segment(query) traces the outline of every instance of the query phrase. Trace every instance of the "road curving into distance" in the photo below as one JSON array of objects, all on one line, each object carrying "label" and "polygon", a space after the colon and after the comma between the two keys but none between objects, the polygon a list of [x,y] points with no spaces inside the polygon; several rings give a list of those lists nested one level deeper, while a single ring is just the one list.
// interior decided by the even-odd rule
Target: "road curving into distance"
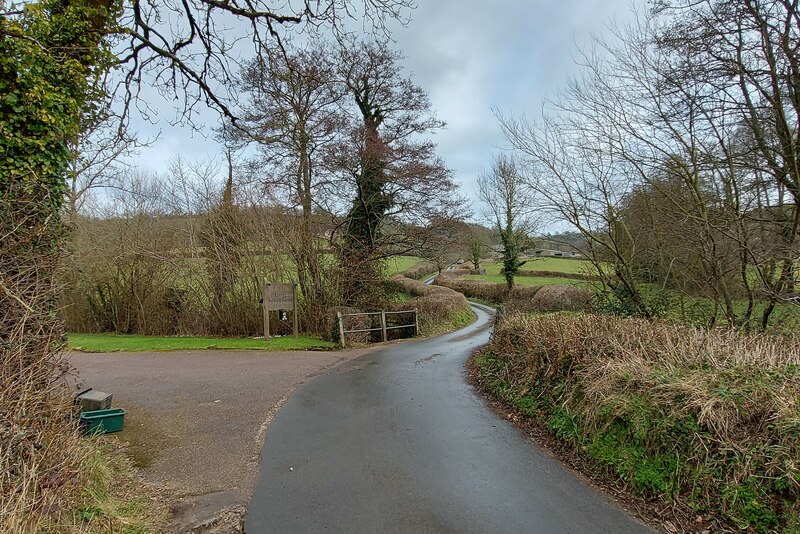
[{"label": "road curving into distance", "polygon": [[298,389],[271,422],[262,453],[260,475],[246,519],[246,534],[334,532],[485,533],[642,533],[651,531],[580,480],[526,438],[512,424],[497,417],[466,381],[465,361],[476,348],[488,342],[492,310],[475,305],[478,320],[472,325],[447,335],[394,345],[340,365]]}]

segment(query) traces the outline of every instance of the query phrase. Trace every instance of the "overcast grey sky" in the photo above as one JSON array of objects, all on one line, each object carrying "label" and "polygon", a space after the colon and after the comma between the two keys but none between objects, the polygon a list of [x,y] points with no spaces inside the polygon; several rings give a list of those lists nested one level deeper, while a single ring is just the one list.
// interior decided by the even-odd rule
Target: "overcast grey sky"
[{"label": "overcast grey sky", "polygon": [[[492,154],[505,142],[490,109],[496,108],[509,113],[534,113],[540,109],[543,98],[563,86],[574,67],[574,60],[579,46],[588,42],[590,35],[606,33],[609,24],[627,19],[633,6],[643,6],[646,0],[418,0],[418,7],[412,14],[410,23],[404,27],[396,24],[391,27],[396,47],[407,56],[406,65],[417,83],[428,91],[437,115],[448,123],[447,128],[436,136],[440,154],[451,169],[468,197],[474,200],[477,176],[490,165]],[[178,154],[189,160],[205,159],[220,155],[218,144],[211,138],[205,138],[187,127],[171,127],[165,123],[150,125],[135,121],[145,136],[161,131],[160,140],[134,158],[137,165],[153,171],[167,170],[171,157]],[[217,115],[208,113],[203,115],[212,123]]]}]

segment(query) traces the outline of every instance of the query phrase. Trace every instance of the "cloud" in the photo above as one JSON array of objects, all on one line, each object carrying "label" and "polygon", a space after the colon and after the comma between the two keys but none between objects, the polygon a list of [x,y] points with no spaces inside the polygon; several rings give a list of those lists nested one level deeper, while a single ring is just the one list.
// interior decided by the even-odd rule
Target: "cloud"
[{"label": "cloud", "polygon": [[[543,98],[563,86],[574,67],[574,59],[578,45],[587,44],[590,34],[603,34],[614,18],[619,21],[628,18],[632,5],[645,6],[645,0],[567,0],[556,1],[531,0],[420,0],[409,24],[390,26],[396,47],[405,54],[407,68],[417,83],[428,91],[437,115],[448,123],[448,127],[436,135],[440,154],[459,180],[467,197],[476,198],[476,177],[491,164],[493,154],[504,145],[502,134],[492,113],[492,107],[511,113],[534,113],[540,109]],[[218,144],[211,136],[204,138],[186,127],[161,126],[161,140],[141,153],[139,160],[152,170],[165,170],[172,155],[178,153],[188,158],[213,156],[221,153]],[[203,119],[213,124],[217,115],[211,112],[202,114]],[[153,126],[137,123],[141,127],[153,132]]]},{"label": "cloud", "polygon": [[440,153],[459,179],[466,194],[473,199],[476,194],[476,177],[489,166],[494,152],[506,143],[490,109],[495,108],[512,113],[537,112],[544,98],[561,88],[574,68],[573,58],[579,45],[587,43],[591,34],[603,34],[613,19],[624,19],[630,13],[629,0],[577,0],[553,1],[507,0],[488,2],[465,2],[457,0],[420,1],[412,21],[405,27],[395,27],[393,35],[399,48],[407,57],[407,66],[419,84],[428,90],[438,115],[449,124],[448,129],[439,135]]}]

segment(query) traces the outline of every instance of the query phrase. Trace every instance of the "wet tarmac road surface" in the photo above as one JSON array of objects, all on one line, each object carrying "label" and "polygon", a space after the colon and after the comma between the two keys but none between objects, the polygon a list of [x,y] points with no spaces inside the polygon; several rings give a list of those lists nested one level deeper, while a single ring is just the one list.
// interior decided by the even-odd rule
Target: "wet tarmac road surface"
[{"label": "wet tarmac road surface", "polygon": [[488,342],[491,317],[488,309],[475,307],[479,319],[469,327],[444,336],[391,346],[337,366],[298,389],[280,410],[268,430],[262,455],[259,479],[246,517],[246,534],[335,532],[470,533],[650,533],[650,529],[581,481],[508,422],[499,418],[466,381],[465,362],[474,349]]}]

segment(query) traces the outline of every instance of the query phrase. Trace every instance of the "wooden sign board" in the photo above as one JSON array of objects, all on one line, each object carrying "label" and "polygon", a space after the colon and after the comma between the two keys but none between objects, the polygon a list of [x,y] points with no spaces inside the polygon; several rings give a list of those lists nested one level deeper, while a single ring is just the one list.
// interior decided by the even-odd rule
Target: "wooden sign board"
[{"label": "wooden sign board", "polygon": [[296,297],[295,284],[289,283],[268,284],[265,285],[264,294],[264,303],[268,310],[294,310],[296,305]]},{"label": "wooden sign board", "polygon": [[290,283],[274,283],[265,282],[262,289],[262,297],[264,320],[264,336],[265,340],[270,340],[269,312],[279,310],[292,310],[293,322],[293,333],[296,338],[298,333],[296,284]]}]

